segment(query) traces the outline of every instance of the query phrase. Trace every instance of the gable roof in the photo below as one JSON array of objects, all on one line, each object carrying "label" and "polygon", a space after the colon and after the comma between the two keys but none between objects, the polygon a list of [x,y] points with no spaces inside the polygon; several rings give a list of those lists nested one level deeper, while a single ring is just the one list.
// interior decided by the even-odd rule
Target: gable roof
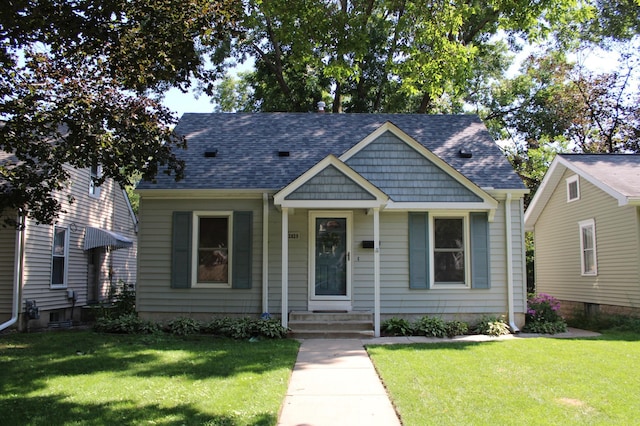
[{"label": "gable roof", "polygon": [[562,178],[566,170],[570,170],[611,196],[618,201],[619,206],[628,205],[640,205],[640,155],[634,154],[558,154],[553,161],[532,201],[525,215],[525,222],[527,230],[532,230],[537,220]]},{"label": "gable roof", "polygon": [[[155,183],[142,181],[137,189],[183,189],[262,190],[279,191],[329,155],[340,157],[387,122],[391,122],[411,138],[437,156],[480,188],[524,190],[524,186],[478,117],[469,115],[369,114],[275,113],[228,114],[224,113],[186,113],[174,130],[187,138],[188,149],[176,152],[177,156],[186,161],[185,178],[177,183],[172,176],[158,175]],[[460,149],[472,151],[471,159],[460,155]],[[280,156],[279,151],[287,152],[289,156]],[[210,157],[204,157],[207,150],[212,153]]]}]

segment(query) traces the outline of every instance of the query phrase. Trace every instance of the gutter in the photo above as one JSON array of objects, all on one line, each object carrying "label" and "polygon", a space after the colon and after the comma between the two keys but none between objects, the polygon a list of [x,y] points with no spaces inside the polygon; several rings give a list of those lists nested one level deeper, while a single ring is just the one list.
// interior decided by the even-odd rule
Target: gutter
[{"label": "gutter", "polygon": [[23,273],[22,275],[24,255],[24,241],[25,219],[22,209],[19,209],[18,218],[18,223],[19,229],[16,235],[16,247],[14,261],[14,275],[13,279],[14,283],[12,310],[12,315],[10,319],[0,325],[0,331],[1,331],[17,323],[19,308],[20,292],[22,285]]}]

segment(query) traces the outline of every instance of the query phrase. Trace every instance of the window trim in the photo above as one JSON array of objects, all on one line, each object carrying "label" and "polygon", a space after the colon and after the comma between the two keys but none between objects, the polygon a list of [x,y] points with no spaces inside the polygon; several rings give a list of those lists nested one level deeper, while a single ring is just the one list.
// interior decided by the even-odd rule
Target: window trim
[{"label": "window trim", "polygon": [[[193,211],[192,216],[192,229],[191,250],[192,254],[191,277],[191,288],[232,288],[233,250],[233,211]],[[227,265],[227,283],[198,282],[198,252],[199,238],[200,218],[227,218],[227,225],[228,245],[227,250],[228,256]]]},{"label": "window trim", "polygon": [[[429,273],[431,285],[430,289],[471,289],[471,269],[470,246],[471,237],[470,232],[470,228],[469,213],[453,212],[438,212],[429,215],[429,263],[430,267]],[[464,269],[464,282],[460,283],[455,283],[437,282],[435,279],[435,219],[461,219],[463,223],[463,233]]]},{"label": "window trim", "polygon": [[96,186],[93,180],[94,177],[99,179],[102,175],[102,166],[97,164],[95,175],[93,172],[93,166],[89,166],[89,196],[93,198],[99,198],[101,193],[101,186]]},{"label": "window trim", "polygon": [[[594,218],[578,222],[579,228],[580,254],[581,276],[598,276],[597,255],[597,243],[595,222]],[[592,227],[593,260],[594,266],[594,270],[591,272],[585,271],[585,251],[583,235],[583,229]]]},{"label": "window trim", "polygon": [[[566,180],[567,203],[573,202],[579,200],[580,198],[580,184],[579,175],[575,174],[575,175],[568,177]],[[571,198],[571,193],[570,188],[573,183],[577,184],[576,185],[576,196],[575,198]]]},{"label": "window trim", "polygon": [[[53,230],[51,250],[51,256],[50,285],[50,289],[66,289],[68,286],[69,255],[69,247],[70,235],[68,226],[62,226],[54,225]],[[55,257],[62,257],[55,254],[55,242],[56,230],[61,229],[65,230],[64,245],[64,252],[63,256],[64,258],[63,283],[61,284],[53,284],[54,260]]]}]

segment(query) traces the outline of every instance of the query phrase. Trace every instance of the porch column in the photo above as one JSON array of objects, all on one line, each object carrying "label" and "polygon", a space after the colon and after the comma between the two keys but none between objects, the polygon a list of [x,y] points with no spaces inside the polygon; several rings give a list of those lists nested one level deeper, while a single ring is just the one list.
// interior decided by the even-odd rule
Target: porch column
[{"label": "porch column", "polygon": [[379,208],[373,208],[374,217],[373,215],[374,223],[374,337],[380,337],[380,307],[381,303],[380,298],[380,256],[379,241],[380,237]]},{"label": "porch column", "polygon": [[281,288],[281,323],[284,328],[288,327],[288,214],[289,216],[288,208],[284,207],[282,209],[282,222],[281,243],[282,247],[281,263],[282,290]]}]

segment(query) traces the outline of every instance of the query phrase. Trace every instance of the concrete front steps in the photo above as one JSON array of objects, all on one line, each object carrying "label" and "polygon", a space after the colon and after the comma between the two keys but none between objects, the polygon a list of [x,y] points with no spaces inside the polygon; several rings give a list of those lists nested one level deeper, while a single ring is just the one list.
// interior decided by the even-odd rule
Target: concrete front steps
[{"label": "concrete front steps", "polygon": [[371,312],[323,311],[294,311],[289,314],[289,321],[288,325],[291,331],[291,337],[295,338],[312,339],[351,338],[370,338],[374,336],[374,331],[373,316]]}]

